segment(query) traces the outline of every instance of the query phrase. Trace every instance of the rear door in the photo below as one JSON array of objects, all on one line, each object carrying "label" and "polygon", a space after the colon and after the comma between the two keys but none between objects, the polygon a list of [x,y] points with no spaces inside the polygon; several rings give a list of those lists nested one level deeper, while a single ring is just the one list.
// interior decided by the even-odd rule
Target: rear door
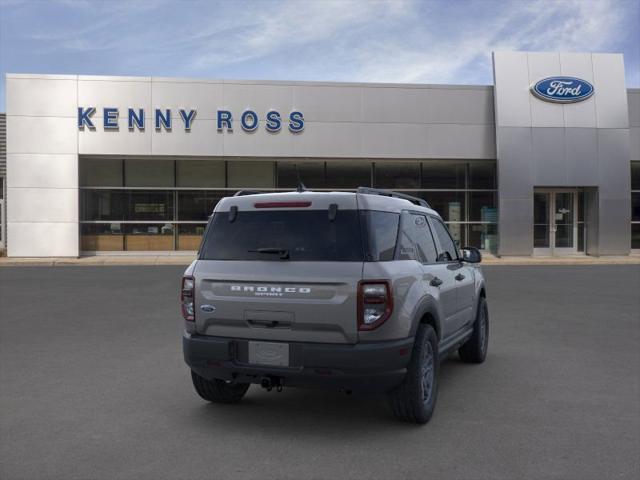
[{"label": "rear door", "polygon": [[403,212],[400,245],[399,259],[406,259],[410,257],[420,262],[423,273],[423,282],[425,291],[435,299],[440,307],[441,313],[443,333],[445,337],[454,331],[452,331],[458,309],[457,304],[455,275],[446,263],[437,262],[437,250],[426,215],[416,212]]},{"label": "rear door", "polygon": [[363,251],[359,219],[356,209],[269,208],[238,210],[234,212],[216,212],[211,221],[194,274],[196,281],[196,327],[199,334],[252,339],[338,343],[355,343],[357,339],[357,284],[362,277]]},{"label": "rear door", "polygon": [[443,222],[439,219],[431,216],[429,220],[438,250],[437,263],[444,266],[451,277],[453,281],[453,288],[455,292],[455,302],[454,313],[448,318],[448,333],[454,333],[464,327],[470,320],[470,315],[473,303],[474,287],[474,274],[473,269],[468,267],[459,260],[458,251],[452,238]]}]

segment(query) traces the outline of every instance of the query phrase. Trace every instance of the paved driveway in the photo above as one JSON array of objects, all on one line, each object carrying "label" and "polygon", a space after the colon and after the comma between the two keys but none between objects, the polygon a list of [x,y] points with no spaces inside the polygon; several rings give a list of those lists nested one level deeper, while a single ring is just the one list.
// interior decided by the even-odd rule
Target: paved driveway
[{"label": "paved driveway", "polygon": [[633,266],[590,266],[486,267],[492,327],[489,356],[485,365],[468,366],[453,358],[443,364],[441,389],[435,417],[424,427],[395,422],[382,397],[348,396],[336,393],[290,389],[278,394],[252,387],[241,406],[206,405],[194,393],[181,355],[178,282],[182,267],[0,267],[0,479],[25,479],[275,479],[334,478],[571,479],[640,478],[640,267]]}]

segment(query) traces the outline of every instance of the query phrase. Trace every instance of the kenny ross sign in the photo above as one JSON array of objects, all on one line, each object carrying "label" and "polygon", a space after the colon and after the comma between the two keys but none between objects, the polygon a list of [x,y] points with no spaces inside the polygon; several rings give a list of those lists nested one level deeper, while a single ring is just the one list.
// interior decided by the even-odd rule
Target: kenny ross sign
[{"label": "kenny ross sign", "polygon": [[[120,115],[126,115],[128,128],[131,132],[136,129],[145,130],[145,109],[128,108],[126,112],[120,112],[118,108],[106,107],[102,109],[102,122],[104,130],[118,130]],[[254,110],[246,110],[240,115],[239,119],[235,119],[231,111],[225,110],[216,110],[217,128],[218,132],[233,131],[234,122],[238,121],[242,129],[247,132],[252,132],[260,128],[260,118]],[[304,130],[304,118],[301,111],[290,111],[286,122],[278,111],[271,110],[265,115],[264,127],[268,132],[277,133],[282,129],[283,123],[287,122],[288,130],[293,133],[298,133]],[[153,120],[155,130],[171,132],[175,121],[172,117],[172,109],[154,109]],[[96,128],[93,119],[96,112],[96,107],[78,107],[77,125],[80,130],[87,128],[92,130]],[[188,132],[196,118],[197,113],[195,109],[179,109],[179,124]]]},{"label": "kenny ross sign", "polygon": [[531,90],[532,94],[541,99],[549,102],[560,103],[572,103],[582,101],[592,96],[594,92],[594,88],[592,84],[584,80],[573,77],[551,77],[543,79],[531,86]]}]

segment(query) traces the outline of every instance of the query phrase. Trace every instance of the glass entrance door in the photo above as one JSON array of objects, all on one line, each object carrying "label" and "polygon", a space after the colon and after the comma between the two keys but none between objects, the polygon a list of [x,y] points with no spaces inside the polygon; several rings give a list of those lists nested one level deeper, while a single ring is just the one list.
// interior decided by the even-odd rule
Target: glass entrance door
[{"label": "glass entrance door", "polygon": [[577,205],[578,195],[576,190],[535,190],[534,195],[534,255],[568,255],[577,253]]}]

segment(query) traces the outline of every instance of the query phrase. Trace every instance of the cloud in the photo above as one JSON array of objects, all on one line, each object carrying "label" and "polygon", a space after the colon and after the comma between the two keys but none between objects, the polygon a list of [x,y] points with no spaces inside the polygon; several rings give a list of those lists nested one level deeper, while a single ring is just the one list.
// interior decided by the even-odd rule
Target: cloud
[{"label": "cloud", "polygon": [[61,0],[47,2],[20,0],[1,0],[3,13],[0,17],[0,62],[3,71],[49,71],[53,73],[85,73],[246,78],[427,83],[492,83],[490,52],[495,50],[572,51],[624,51],[629,82],[640,83],[640,40],[636,21],[640,13],[640,0],[532,0],[528,1],[468,0],[363,0],[212,1],[194,0],[187,2],[151,0],[97,2]]},{"label": "cloud", "polygon": [[245,4],[249,7],[232,21],[233,28],[226,27],[223,36],[216,31],[195,34],[194,39],[200,42],[201,47],[192,59],[192,66],[197,69],[208,68],[260,58],[283,51],[292,52],[304,45],[316,44],[322,48],[322,43],[334,41],[339,36],[364,26],[370,28],[382,19],[402,18],[409,2],[402,0],[372,0],[367,2],[351,0],[330,0],[326,1],[289,1],[275,5],[269,4],[273,9],[255,8],[266,4],[262,3]]},{"label": "cloud", "polygon": [[487,78],[486,73],[475,78],[472,72],[461,73],[481,60],[490,65],[490,52],[497,50],[566,51],[595,51],[610,48],[619,37],[621,24],[628,13],[620,4],[607,1],[566,0],[562,2],[539,1],[534,2],[496,3],[485,3],[491,10],[490,25],[475,22],[472,18],[458,20],[455,31],[450,32],[446,40],[433,41],[429,26],[418,33],[418,45],[407,46],[400,40],[386,39],[375,44],[364,44],[358,50],[358,68],[353,74],[364,81],[387,82],[472,82],[478,78]]}]

